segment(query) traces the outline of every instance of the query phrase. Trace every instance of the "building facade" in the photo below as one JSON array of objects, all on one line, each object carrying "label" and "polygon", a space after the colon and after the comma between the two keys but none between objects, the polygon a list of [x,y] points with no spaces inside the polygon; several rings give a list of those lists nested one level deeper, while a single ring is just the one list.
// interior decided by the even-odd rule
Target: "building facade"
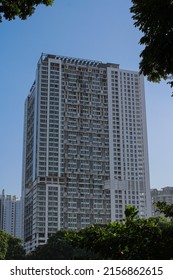
[{"label": "building facade", "polygon": [[14,236],[15,237],[22,238],[21,226],[22,218],[22,209],[21,200],[20,200],[14,195],[5,195],[5,191],[3,190],[1,195],[0,196],[0,230],[2,230]]},{"label": "building facade", "polygon": [[126,205],[135,205],[139,211],[141,217],[151,216],[151,208],[146,124],[144,89],[143,78],[136,71],[121,70],[117,64],[51,55],[42,54],[37,66],[36,78],[31,88],[25,103],[24,140],[23,157],[23,172],[22,187],[24,211],[24,240],[27,251],[32,250],[37,246],[45,243],[51,234],[62,228],[73,229],[85,227],[90,224],[106,222],[123,219]]}]

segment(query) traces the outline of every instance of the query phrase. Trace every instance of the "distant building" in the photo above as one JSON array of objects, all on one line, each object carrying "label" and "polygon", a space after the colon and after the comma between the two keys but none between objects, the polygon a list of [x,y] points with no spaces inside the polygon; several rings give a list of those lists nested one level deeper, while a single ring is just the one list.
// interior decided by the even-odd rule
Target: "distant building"
[{"label": "distant building", "polygon": [[24,240],[26,251],[33,250],[37,246],[45,243],[51,234],[62,228],[69,229],[76,229],[83,228],[91,224],[123,220],[126,205],[134,205],[138,210],[141,217],[147,217],[151,215],[151,208],[146,126],[144,87],[143,77],[138,72],[120,69],[118,64],[52,55],[42,54],[37,66],[36,78],[26,99],[25,106],[22,189],[24,208]]},{"label": "distant building", "polygon": [[156,208],[154,204],[155,203],[159,201],[162,202],[166,202],[168,204],[173,204],[173,187],[168,186],[166,187],[165,187],[159,190],[157,189],[151,189],[151,193],[152,209],[152,215],[155,216],[160,215],[160,213]]},{"label": "distant building", "polygon": [[5,191],[3,190],[1,195],[0,196],[0,230],[3,230],[9,234],[13,235],[15,237],[21,238],[21,214],[22,216],[21,200],[20,200],[14,195],[5,195]]}]

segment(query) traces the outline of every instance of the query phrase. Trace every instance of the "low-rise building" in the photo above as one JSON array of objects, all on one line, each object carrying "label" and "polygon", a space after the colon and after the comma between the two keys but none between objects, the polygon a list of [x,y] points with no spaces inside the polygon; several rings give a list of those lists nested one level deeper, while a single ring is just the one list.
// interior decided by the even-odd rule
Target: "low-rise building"
[{"label": "low-rise building", "polygon": [[168,204],[173,204],[173,187],[167,186],[168,187],[164,187],[159,190],[155,188],[156,189],[151,189],[151,194],[152,210],[152,214],[153,216],[157,216],[160,215],[160,212],[158,211],[156,205],[155,207],[155,203],[159,201],[160,202],[166,202]]}]

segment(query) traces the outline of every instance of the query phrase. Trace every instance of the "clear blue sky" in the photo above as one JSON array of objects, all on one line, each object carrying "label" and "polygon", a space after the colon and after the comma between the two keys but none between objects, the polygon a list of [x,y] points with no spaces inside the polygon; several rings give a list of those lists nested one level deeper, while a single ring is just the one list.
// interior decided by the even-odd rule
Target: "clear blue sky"
[{"label": "clear blue sky", "polygon": [[[36,66],[39,58],[42,52],[102,61],[118,63],[122,69],[138,70],[140,60],[139,56],[141,48],[138,43],[141,35],[139,31],[134,28],[129,9],[132,1],[129,0],[55,0],[53,7],[40,6],[32,17],[25,21],[17,20],[9,22],[5,21],[0,24],[0,36],[1,40],[0,47],[1,51],[0,56],[0,146],[0,191],[5,187],[6,193],[20,195],[21,186],[23,131],[23,123],[24,101],[35,77]],[[169,185],[173,187],[173,150],[172,146],[173,132],[173,98],[170,97],[171,93],[171,88],[165,83],[155,84],[145,81],[146,98],[149,153],[151,186],[159,188]]]}]

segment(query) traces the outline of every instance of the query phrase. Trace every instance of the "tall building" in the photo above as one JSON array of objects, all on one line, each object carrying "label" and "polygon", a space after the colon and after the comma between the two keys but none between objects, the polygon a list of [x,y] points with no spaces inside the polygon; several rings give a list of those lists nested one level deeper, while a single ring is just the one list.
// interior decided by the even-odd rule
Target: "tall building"
[{"label": "tall building", "polygon": [[21,200],[20,200],[14,195],[5,195],[5,191],[3,190],[1,195],[0,196],[0,230],[3,230],[9,234],[13,235],[15,237],[22,238],[21,226],[22,218],[21,212],[22,214]]},{"label": "tall building", "polygon": [[105,223],[111,221],[123,219],[126,205],[135,205],[139,211],[141,217],[151,216],[151,208],[146,123],[144,89],[143,77],[137,72],[120,69],[118,64],[87,60],[46,54],[42,54],[37,66],[36,78],[26,99],[25,108],[23,163],[23,173],[22,188],[24,208],[24,243],[27,251],[32,250],[37,246],[45,243],[51,234],[62,228],[69,229],[81,228],[93,223]]},{"label": "tall building", "polygon": [[158,210],[155,204],[157,202],[166,202],[168,204],[173,204],[173,187],[167,186],[168,187],[163,187],[163,188],[159,190],[155,188],[156,189],[151,189],[151,194],[152,210],[152,215],[155,216],[160,216],[161,214]]}]

